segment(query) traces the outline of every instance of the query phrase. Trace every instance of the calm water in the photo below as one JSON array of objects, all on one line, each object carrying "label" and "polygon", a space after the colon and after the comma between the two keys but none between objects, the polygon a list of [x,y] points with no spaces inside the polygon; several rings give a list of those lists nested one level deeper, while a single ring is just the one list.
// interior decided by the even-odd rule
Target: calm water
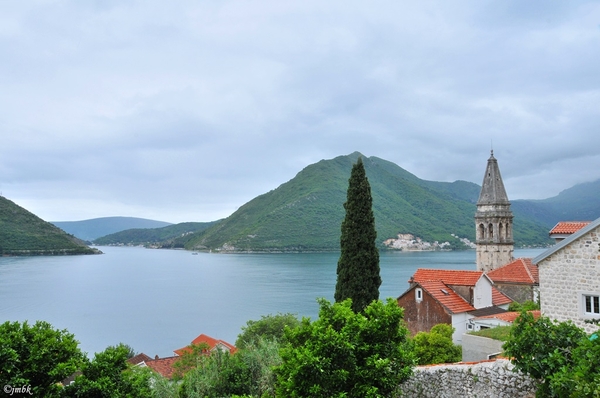
[{"label": "calm water", "polygon": [[[173,350],[188,345],[200,332],[234,343],[246,320],[259,319],[263,315],[289,312],[315,318],[318,312],[317,297],[325,297],[332,302],[336,278],[336,266],[339,253],[267,254],[192,254],[187,251],[134,248],[100,247],[105,254],[93,256],[0,258],[0,321],[46,320],[56,328],[67,329],[76,336],[82,349],[90,354],[120,342],[131,345],[136,351],[150,355],[171,356]],[[475,251],[459,252],[382,252],[380,261],[382,282],[380,298],[397,297],[409,287],[407,281],[417,268],[475,269]],[[515,257],[535,257],[541,250],[516,250]]]}]

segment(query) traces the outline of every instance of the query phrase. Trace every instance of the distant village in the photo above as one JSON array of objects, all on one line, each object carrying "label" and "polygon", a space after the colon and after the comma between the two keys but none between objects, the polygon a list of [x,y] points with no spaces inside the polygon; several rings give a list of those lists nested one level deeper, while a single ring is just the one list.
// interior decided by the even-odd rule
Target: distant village
[{"label": "distant village", "polygon": [[[447,250],[451,250],[451,246],[450,242],[443,242],[441,243],[437,241],[432,242],[423,241],[420,237],[416,237],[411,234],[398,234],[396,239],[387,239],[382,243],[387,247],[393,249],[405,251],[428,251]],[[477,245],[466,238],[461,238],[454,234],[450,235],[462,242],[466,248],[475,249]]]}]

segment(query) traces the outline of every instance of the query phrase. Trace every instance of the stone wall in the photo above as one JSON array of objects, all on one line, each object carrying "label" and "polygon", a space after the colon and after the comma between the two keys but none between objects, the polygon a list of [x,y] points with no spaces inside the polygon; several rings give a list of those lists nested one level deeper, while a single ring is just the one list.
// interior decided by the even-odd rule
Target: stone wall
[{"label": "stone wall", "polygon": [[597,327],[584,322],[583,320],[596,317],[583,315],[583,294],[600,295],[600,227],[591,231],[552,254],[538,263],[540,283],[540,302],[543,315],[559,321],[571,320],[579,327],[583,328],[589,333],[596,331]]},{"label": "stone wall", "polygon": [[525,374],[513,372],[513,365],[506,358],[476,363],[462,363],[417,367],[412,378],[402,385],[402,397],[427,398],[437,398],[492,397],[497,398],[507,397],[534,398],[538,383]]}]

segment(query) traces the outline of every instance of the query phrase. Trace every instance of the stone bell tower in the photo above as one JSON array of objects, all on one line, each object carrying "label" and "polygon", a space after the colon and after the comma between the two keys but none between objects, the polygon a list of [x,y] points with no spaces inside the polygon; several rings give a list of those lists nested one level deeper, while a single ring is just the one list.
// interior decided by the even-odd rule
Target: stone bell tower
[{"label": "stone bell tower", "polygon": [[493,149],[488,160],[480,194],[477,204],[477,210],[475,215],[476,233],[476,258],[477,270],[486,272],[496,269],[513,261],[514,246],[512,222],[513,216],[508,198],[505,190],[496,158],[493,157]]}]

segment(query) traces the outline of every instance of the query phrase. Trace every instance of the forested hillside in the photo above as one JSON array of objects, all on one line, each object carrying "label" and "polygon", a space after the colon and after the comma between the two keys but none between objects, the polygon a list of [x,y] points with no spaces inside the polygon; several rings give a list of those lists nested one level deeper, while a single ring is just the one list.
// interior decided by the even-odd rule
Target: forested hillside
[{"label": "forested hillside", "polygon": [[[226,219],[203,232],[197,234],[184,246],[191,250],[215,249],[240,250],[339,250],[340,225],[343,218],[349,174],[352,166],[361,154],[354,153],[309,165],[293,178],[276,189],[251,200]],[[362,158],[372,188],[373,204],[379,243],[400,233],[409,233],[428,241],[449,241],[455,249],[463,245],[450,234],[474,240],[474,213],[480,187],[475,184],[463,181],[448,183],[424,181],[391,162],[375,157]],[[515,238],[517,245],[538,245],[548,243],[547,228],[529,218],[515,219]]]},{"label": "forested hillside", "polygon": [[117,245],[119,244],[153,246],[163,248],[183,248],[186,242],[191,238],[191,234],[195,232],[203,231],[219,221],[212,222],[186,222],[159,228],[130,229],[105,236],[94,240],[94,244],[101,245]]},{"label": "forested hillside", "polygon": [[69,235],[54,225],[41,219],[30,212],[0,195],[0,255],[43,255],[88,254],[98,253],[98,251],[90,248],[84,244],[81,240]]}]

